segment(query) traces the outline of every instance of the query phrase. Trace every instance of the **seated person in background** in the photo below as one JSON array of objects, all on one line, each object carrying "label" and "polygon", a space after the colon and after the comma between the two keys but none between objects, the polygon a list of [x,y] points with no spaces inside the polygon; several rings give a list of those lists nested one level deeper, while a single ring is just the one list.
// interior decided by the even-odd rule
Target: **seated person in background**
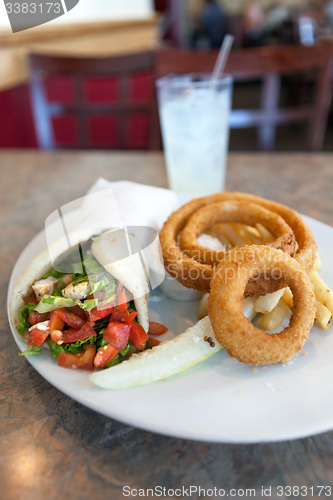
[{"label": "seated person in background", "polygon": [[259,46],[263,44],[264,28],[266,19],[265,14],[262,8],[260,1],[256,0],[247,0],[244,5],[242,14],[244,27],[244,45],[249,46]]},{"label": "seated person in background", "polygon": [[201,38],[204,38],[209,48],[220,48],[222,42],[228,28],[228,18],[224,9],[220,3],[215,0],[204,0],[205,5],[198,19],[198,28]]}]

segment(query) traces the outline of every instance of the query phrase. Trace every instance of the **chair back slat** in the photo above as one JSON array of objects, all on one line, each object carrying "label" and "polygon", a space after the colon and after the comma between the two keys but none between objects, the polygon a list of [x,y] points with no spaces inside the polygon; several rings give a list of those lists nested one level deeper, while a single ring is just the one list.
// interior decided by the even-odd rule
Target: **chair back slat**
[{"label": "chair back slat", "polygon": [[[80,58],[51,56],[39,54],[30,54],[29,59],[31,77],[30,82],[30,91],[35,124],[39,147],[43,149],[52,149],[65,146],[56,143],[51,119],[71,115],[75,116],[77,122],[78,140],[74,147],[85,148],[95,148],[91,136],[91,125],[89,121],[93,115],[114,116],[117,120],[117,142],[112,146],[121,149],[130,149],[128,129],[129,119],[133,113],[145,114],[150,124],[145,149],[153,149],[156,142],[154,135],[158,129],[158,124],[152,122],[157,119],[156,114],[152,112],[155,105],[154,101],[155,97],[153,88],[151,88],[150,97],[144,102],[132,102],[129,97],[130,90],[129,83],[131,78],[138,74],[149,73],[153,79],[154,67],[154,53],[149,51],[128,55],[103,58]],[[115,78],[120,86],[116,102],[107,102],[103,103],[89,102],[86,97],[84,87],[86,80],[92,78]],[[46,79],[50,76],[64,76],[70,78],[73,83],[74,93],[73,102],[69,103],[48,101],[46,87]]]}]

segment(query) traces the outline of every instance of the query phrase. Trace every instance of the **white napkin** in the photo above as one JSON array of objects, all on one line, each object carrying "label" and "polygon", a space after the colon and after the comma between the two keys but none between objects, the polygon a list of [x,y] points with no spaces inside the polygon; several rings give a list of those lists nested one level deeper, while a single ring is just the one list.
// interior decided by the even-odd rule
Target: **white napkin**
[{"label": "white napkin", "polygon": [[167,189],[160,188],[127,181],[110,182],[103,178],[99,178],[89,190],[87,194],[97,196],[99,208],[106,209],[110,206],[111,202],[110,196],[113,196],[119,212],[105,214],[106,227],[112,227],[114,222],[119,222],[119,216],[124,226],[148,226],[159,231],[169,215],[179,207],[179,200],[175,193]]}]

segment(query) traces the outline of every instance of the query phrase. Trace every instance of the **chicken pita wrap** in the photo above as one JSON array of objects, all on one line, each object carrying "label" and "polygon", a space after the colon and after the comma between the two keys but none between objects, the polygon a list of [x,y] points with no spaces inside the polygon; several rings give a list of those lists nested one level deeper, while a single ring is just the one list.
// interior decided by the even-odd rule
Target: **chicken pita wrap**
[{"label": "chicken pita wrap", "polygon": [[[128,358],[133,353],[152,347],[148,337],[149,322],[148,303],[149,281],[139,251],[131,252],[124,256],[124,247],[138,249],[135,236],[122,230],[108,230],[97,236],[83,230],[70,235],[71,248],[68,248],[68,238],[62,238],[53,243],[51,248],[46,249],[31,262],[19,279],[12,292],[9,307],[10,323],[15,333],[29,345],[22,355],[41,353],[45,346],[51,351],[52,356],[58,358],[58,365],[70,368],[97,369],[113,366]],[[53,259],[53,265],[50,261],[51,254]]]}]

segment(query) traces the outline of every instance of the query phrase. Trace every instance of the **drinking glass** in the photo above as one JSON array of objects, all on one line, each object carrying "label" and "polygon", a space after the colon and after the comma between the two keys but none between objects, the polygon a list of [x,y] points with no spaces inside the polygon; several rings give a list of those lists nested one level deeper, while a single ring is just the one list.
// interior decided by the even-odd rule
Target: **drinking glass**
[{"label": "drinking glass", "polygon": [[229,114],[232,92],[232,78],[228,76],[216,80],[213,84],[209,75],[170,75],[156,80],[159,112],[169,187],[173,190],[197,196],[207,195],[224,190],[229,133]]}]

